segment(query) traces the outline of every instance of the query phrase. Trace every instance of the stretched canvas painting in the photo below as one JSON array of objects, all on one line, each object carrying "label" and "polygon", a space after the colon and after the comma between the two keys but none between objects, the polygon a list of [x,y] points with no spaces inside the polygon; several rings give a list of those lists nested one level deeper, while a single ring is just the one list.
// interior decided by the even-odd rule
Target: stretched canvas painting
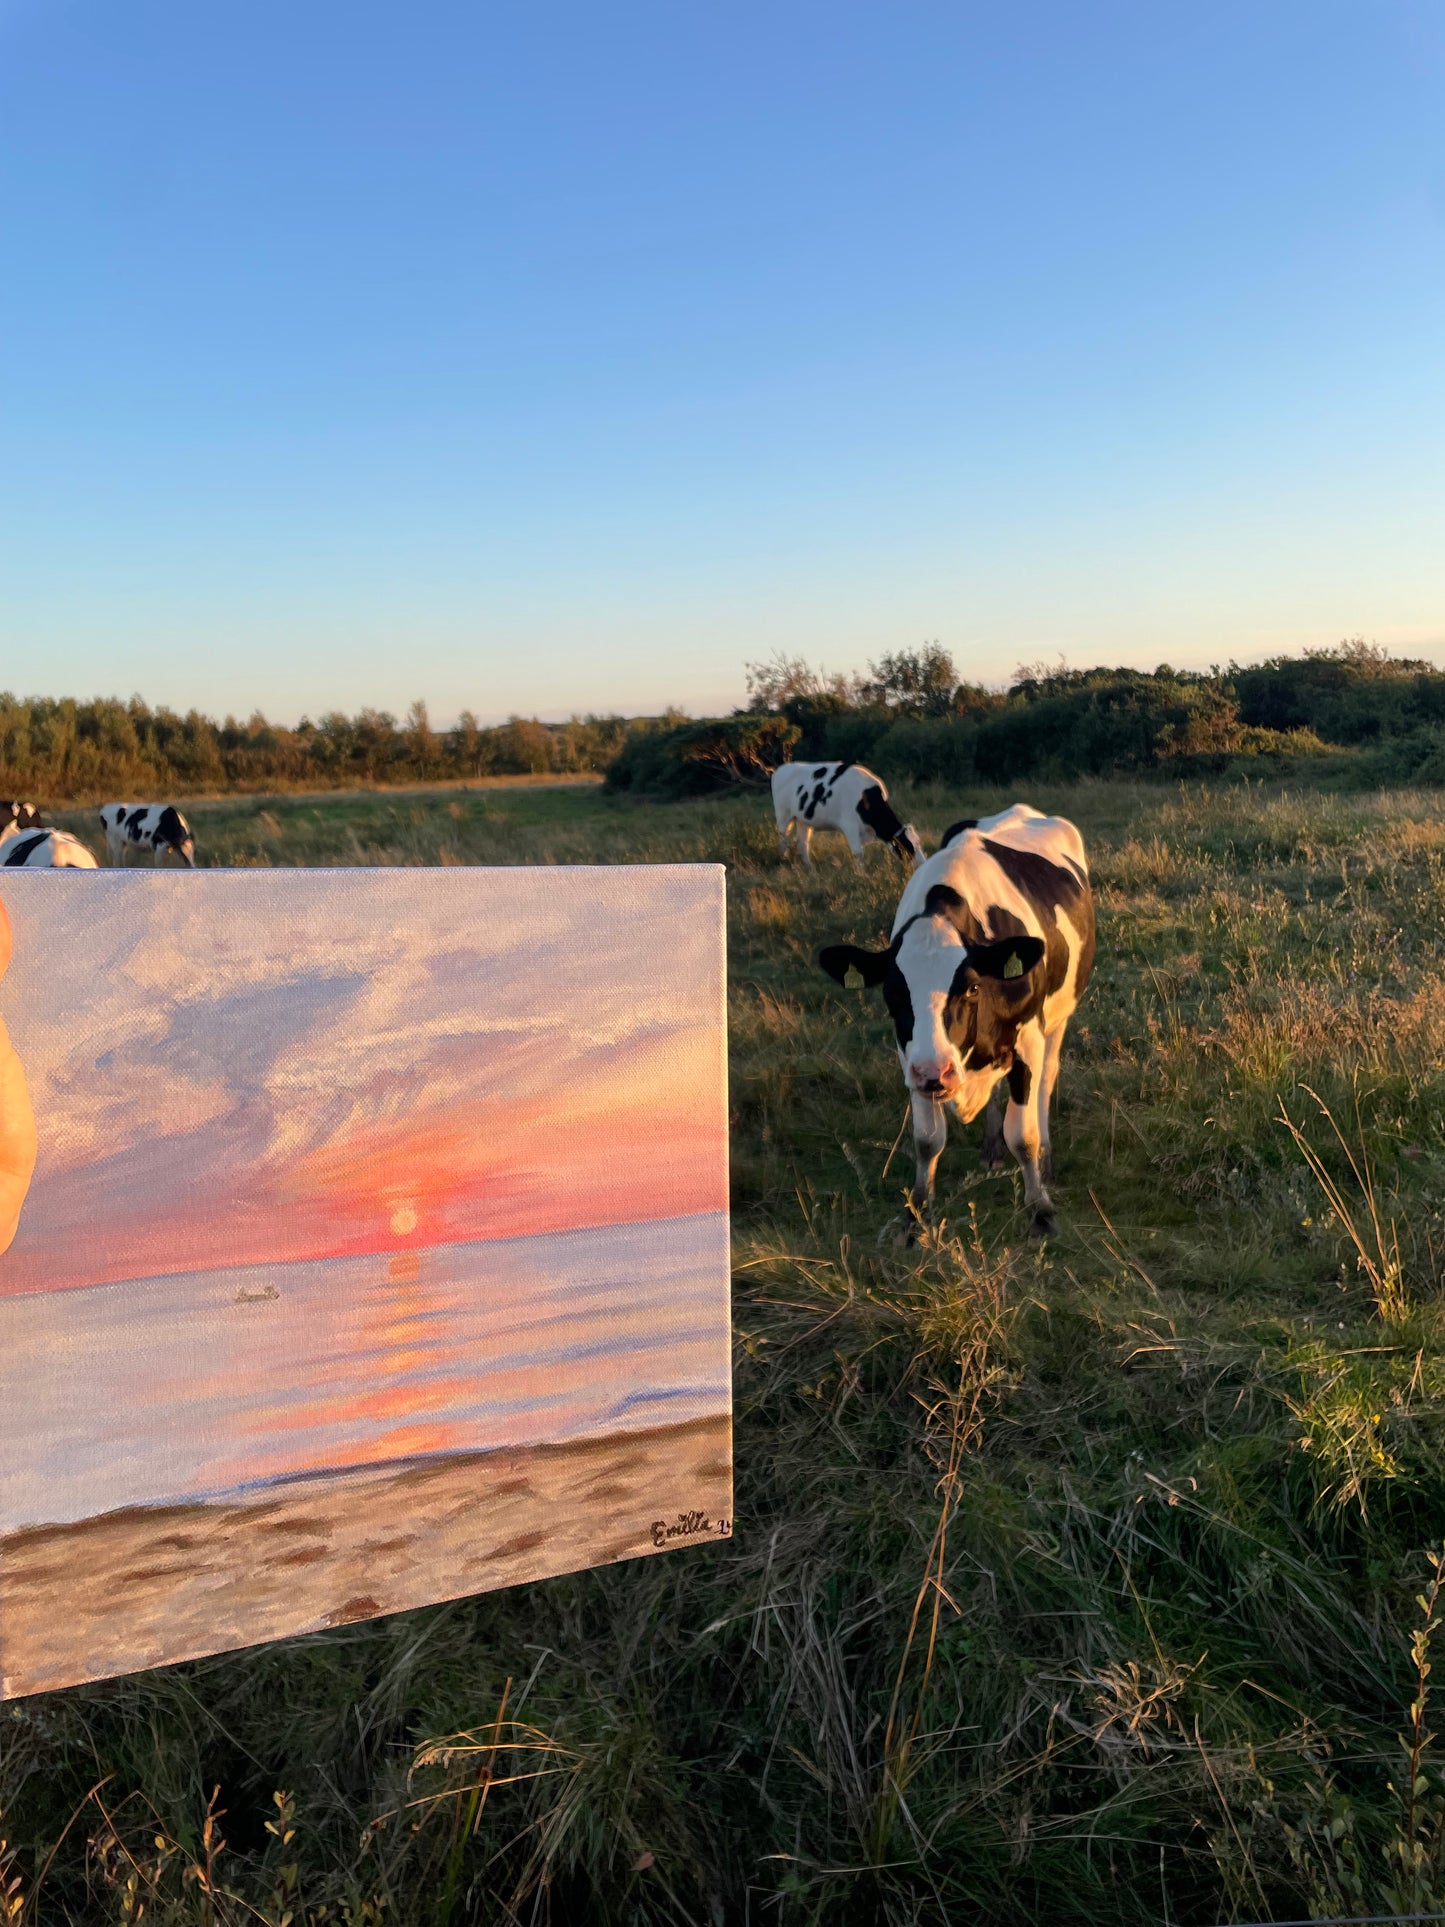
[{"label": "stretched canvas painting", "polygon": [[728,1535],[731,1507],[722,870],[680,867],[6,874],[1,893],[15,944],[0,1003],[34,1103],[39,1157],[0,1276],[0,1692],[16,1696]]}]

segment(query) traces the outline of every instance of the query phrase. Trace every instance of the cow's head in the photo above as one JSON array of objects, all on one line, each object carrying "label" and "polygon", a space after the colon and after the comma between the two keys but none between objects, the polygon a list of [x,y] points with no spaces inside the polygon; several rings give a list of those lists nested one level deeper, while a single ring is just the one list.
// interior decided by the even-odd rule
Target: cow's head
[{"label": "cow's head", "polygon": [[182,814],[172,806],[167,806],[162,812],[155,834],[157,843],[169,847],[179,859],[189,867],[194,867],[194,843],[188,823]]},{"label": "cow's head", "polygon": [[888,802],[880,784],[871,784],[861,792],[857,806],[858,815],[866,834],[889,845],[901,861],[915,866],[924,859],[921,844],[913,826],[903,824]]},{"label": "cow's head", "polygon": [[0,835],[6,836],[28,830],[43,827],[42,818],[34,806],[19,800],[6,800],[0,803]]},{"label": "cow's head", "polygon": [[820,953],[820,967],[838,983],[881,987],[895,1027],[900,1062],[908,1090],[954,1105],[966,1122],[982,1110],[999,1078],[1011,1070],[1019,1029],[1037,1012],[1042,995],[1041,972],[1046,946],[1040,938],[1024,935],[983,942],[967,942],[943,898],[957,900],[951,890],[935,888],[924,912],[906,923],[886,950],[876,951],[849,944],[831,946]]}]

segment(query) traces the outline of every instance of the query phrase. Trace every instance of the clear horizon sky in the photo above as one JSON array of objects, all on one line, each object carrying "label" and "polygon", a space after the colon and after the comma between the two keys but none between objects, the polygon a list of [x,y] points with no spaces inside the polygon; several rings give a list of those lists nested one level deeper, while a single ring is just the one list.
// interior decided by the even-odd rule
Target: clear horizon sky
[{"label": "clear horizon sky", "polygon": [[840,670],[936,638],[970,678],[1002,683],[1023,660],[1201,665],[1358,636],[1445,662],[1445,12],[1431,0],[1286,0],[1198,9],[1050,0],[1024,11],[951,0],[888,6],[843,0],[624,0],[614,7],[183,0],[0,0],[0,684],[19,693],[109,694],[277,717],[427,699],[433,715],[724,709],[743,696],[743,662],[783,649]]}]

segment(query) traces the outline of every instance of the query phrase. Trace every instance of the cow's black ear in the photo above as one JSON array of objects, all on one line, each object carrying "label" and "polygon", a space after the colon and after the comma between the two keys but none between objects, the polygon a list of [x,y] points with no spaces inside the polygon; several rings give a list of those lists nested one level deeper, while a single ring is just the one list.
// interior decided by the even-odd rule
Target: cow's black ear
[{"label": "cow's black ear", "polygon": [[1023,978],[1043,959],[1047,945],[1040,939],[1029,935],[999,941],[967,946],[967,965],[980,976],[1005,981]]},{"label": "cow's black ear", "polygon": [[888,951],[873,951],[849,944],[827,946],[819,953],[818,962],[824,972],[845,987],[874,987],[882,981],[890,955]]}]

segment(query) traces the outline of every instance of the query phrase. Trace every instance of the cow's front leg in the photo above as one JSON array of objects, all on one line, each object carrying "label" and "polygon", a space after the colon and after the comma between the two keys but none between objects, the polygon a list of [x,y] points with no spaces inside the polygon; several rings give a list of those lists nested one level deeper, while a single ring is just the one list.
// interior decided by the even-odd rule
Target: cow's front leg
[{"label": "cow's front leg", "polygon": [[1006,1160],[1007,1149],[1004,1132],[1004,1100],[1001,1085],[996,1087],[990,1098],[984,1114],[984,1131],[981,1161],[986,1170],[997,1171],[1003,1168]]},{"label": "cow's front leg", "polygon": [[1030,1213],[1034,1235],[1044,1236],[1055,1228],[1054,1208],[1041,1175],[1042,1140],[1040,1135],[1038,1098],[1043,1077],[1045,1053],[1044,1042],[1038,1029],[1031,1025],[1018,1038],[1012,1067],[1008,1074],[1009,1099],[1004,1122],[1004,1136],[1023,1173],[1026,1205]]},{"label": "cow's front leg", "polygon": [[1051,1106],[1059,1068],[1065,1028],[1062,1024],[1045,1038],[1043,1071],[1038,1083],[1037,1098],[1041,1144],[1041,1176],[1046,1185],[1055,1181],[1051,1147]]},{"label": "cow's front leg", "polygon": [[855,873],[861,875],[865,874],[864,852],[864,844],[858,829],[852,825],[846,825],[844,830],[845,838],[851,853]]},{"label": "cow's front leg", "polygon": [[812,826],[800,820],[796,825],[796,831],[799,850],[804,866],[810,870],[814,867],[811,852]]},{"label": "cow's front leg", "polygon": [[932,1201],[936,1168],[946,1143],[947,1129],[943,1106],[924,1093],[915,1091],[911,1094],[911,1103],[915,1156],[915,1176],[910,1198],[910,1214],[915,1220],[921,1217]]}]

